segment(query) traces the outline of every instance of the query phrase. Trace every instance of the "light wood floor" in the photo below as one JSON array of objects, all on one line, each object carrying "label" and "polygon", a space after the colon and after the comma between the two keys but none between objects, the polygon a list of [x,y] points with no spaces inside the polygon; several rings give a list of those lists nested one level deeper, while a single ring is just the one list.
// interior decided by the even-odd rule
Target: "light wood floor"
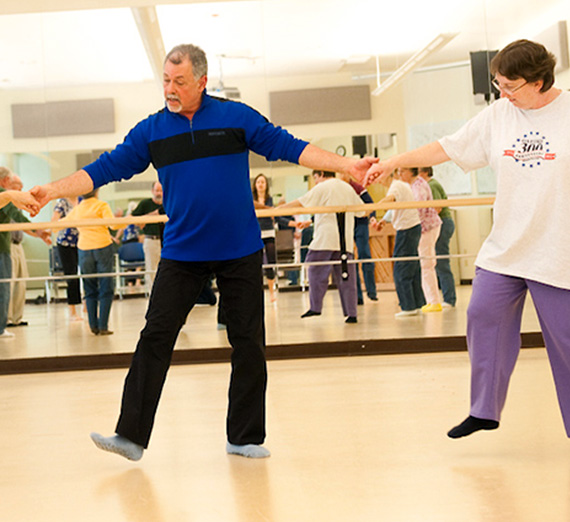
[{"label": "light wood floor", "polygon": [[561,522],[570,520],[570,449],[562,425],[544,349],[523,349],[514,374],[501,427],[494,432],[481,432],[460,440],[450,440],[444,433],[467,414],[469,362],[466,353],[354,357],[269,362],[267,447],[273,452],[269,459],[255,461],[224,454],[224,429],[228,364],[173,366],[165,387],[150,448],[138,464],[95,449],[88,436],[91,430],[113,433],[125,370],[109,370],[0,376],[0,519],[4,522],[42,521],[121,522],[348,522]]}]

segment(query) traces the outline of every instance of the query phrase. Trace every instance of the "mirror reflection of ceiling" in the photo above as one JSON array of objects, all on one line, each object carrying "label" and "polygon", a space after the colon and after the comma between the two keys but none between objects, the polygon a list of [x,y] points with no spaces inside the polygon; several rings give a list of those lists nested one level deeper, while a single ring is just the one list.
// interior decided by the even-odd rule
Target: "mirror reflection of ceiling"
[{"label": "mirror reflection of ceiling", "polygon": [[[393,71],[440,33],[458,33],[457,37],[425,62],[425,67],[469,60],[469,51],[496,49],[517,38],[531,38],[559,21],[568,19],[568,1],[549,0],[480,0],[465,2],[454,0],[403,0],[391,3],[372,0],[270,0],[211,2],[145,0],[3,0],[0,5],[0,89],[27,89],[94,84],[153,81],[153,68],[148,49],[169,49],[179,43],[194,43],[207,50],[210,67],[210,79],[219,79],[221,69],[224,80],[243,77],[324,74],[347,71],[356,76],[373,74],[377,71],[376,56],[382,73]],[[150,31],[144,32],[135,20],[139,9],[146,9],[158,29],[158,36]]]}]

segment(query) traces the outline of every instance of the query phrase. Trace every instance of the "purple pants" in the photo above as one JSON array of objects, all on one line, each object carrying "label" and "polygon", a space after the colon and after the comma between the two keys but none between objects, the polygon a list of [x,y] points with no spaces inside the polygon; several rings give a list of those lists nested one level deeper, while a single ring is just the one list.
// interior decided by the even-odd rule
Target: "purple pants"
[{"label": "purple pants", "polygon": [[[324,296],[328,288],[329,277],[332,270],[333,280],[338,289],[344,316],[357,317],[357,298],[356,275],[356,264],[348,264],[348,272],[349,276],[347,280],[343,280],[341,276],[341,264],[329,265],[308,266],[308,272],[310,305],[310,309],[315,312],[321,312],[323,303]],[[309,249],[305,262],[314,262],[334,260],[336,261],[340,260],[340,251],[320,250],[313,250]],[[348,258],[353,259],[353,255],[348,252]]]},{"label": "purple pants", "polygon": [[566,432],[570,438],[570,290],[555,287],[522,278],[503,275],[477,268],[470,302],[467,313],[467,339],[471,364],[471,416],[499,421],[506,398],[509,381],[521,346],[520,328],[524,302],[528,290],[531,294],[540,323],[553,375]]}]

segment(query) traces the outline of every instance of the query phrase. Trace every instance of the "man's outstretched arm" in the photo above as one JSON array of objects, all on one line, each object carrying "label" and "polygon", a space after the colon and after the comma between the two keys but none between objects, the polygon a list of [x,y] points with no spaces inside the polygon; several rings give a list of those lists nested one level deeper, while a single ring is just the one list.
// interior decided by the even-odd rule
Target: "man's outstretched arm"
[{"label": "man's outstretched arm", "polygon": [[33,187],[30,192],[38,202],[41,207],[45,206],[50,201],[61,197],[76,196],[80,196],[93,190],[94,186],[91,178],[85,170],[79,170],[74,173],[62,179],[40,186]]},{"label": "man's outstretched arm", "polygon": [[360,159],[350,158],[346,158],[319,148],[309,143],[299,157],[299,165],[316,170],[321,170],[345,174],[352,176],[360,183],[362,183],[366,174],[372,165],[379,161],[377,158],[367,157]]}]

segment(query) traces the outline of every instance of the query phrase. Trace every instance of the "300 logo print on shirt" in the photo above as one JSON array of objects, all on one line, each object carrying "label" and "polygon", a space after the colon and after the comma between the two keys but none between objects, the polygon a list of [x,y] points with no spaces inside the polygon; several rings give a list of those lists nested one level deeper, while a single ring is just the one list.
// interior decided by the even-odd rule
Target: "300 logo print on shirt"
[{"label": "300 logo print on shirt", "polygon": [[542,164],[542,161],[555,160],[556,154],[551,152],[550,145],[545,136],[538,132],[530,132],[517,139],[515,144],[513,144],[512,149],[506,149],[503,155],[511,157],[517,162],[522,162],[523,167],[533,168]]}]

